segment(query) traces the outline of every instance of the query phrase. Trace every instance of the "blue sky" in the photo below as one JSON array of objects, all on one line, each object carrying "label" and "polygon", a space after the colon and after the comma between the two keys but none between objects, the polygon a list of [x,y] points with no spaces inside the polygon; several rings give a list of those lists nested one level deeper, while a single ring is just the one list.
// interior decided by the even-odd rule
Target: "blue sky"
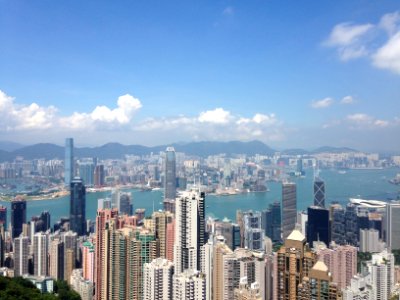
[{"label": "blue sky", "polygon": [[95,145],[113,141],[151,145],[180,141],[203,140],[246,140],[259,139],[276,148],[298,147],[311,148],[323,145],[349,146],[367,150],[400,150],[400,7],[398,1],[138,1],[0,1],[0,113],[4,116],[0,123],[0,140],[11,140],[24,143],[51,142],[62,143],[65,137],[74,136],[78,145]]}]

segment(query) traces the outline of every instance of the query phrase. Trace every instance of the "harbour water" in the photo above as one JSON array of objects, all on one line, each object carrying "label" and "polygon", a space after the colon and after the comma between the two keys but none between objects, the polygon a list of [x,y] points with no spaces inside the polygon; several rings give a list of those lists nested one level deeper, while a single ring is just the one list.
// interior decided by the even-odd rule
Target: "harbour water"
[{"label": "harbour water", "polygon": [[[327,205],[334,201],[345,205],[348,201],[348,197],[360,197],[366,199],[386,200],[394,199],[400,195],[400,187],[389,183],[388,180],[394,177],[400,170],[399,168],[389,168],[391,169],[371,170],[347,170],[345,174],[341,174],[334,170],[323,170],[319,175],[325,180]],[[277,182],[268,182],[269,192],[249,193],[226,196],[206,195],[206,215],[222,219],[226,217],[234,221],[237,210],[262,210],[267,208],[269,204],[275,201],[281,201],[281,183]],[[49,211],[51,215],[51,222],[53,223],[63,217],[69,217],[69,196],[51,200],[27,201],[27,220],[31,220],[31,216],[38,215],[45,210]],[[146,209],[146,215],[150,215],[154,209],[158,210],[162,208],[162,190],[154,191],[124,190],[132,193],[134,209],[141,208]],[[312,204],[313,194],[313,176],[311,170],[307,170],[305,178],[292,178],[293,181],[297,183],[297,209],[301,210],[305,209]],[[110,192],[87,193],[86,210],[87,219],[95,220],[97,205],[97,199],[110,196]],[[10,202],[0,202],[0,205],[7,206],[8,214],[7,222],[10,223]]]}]

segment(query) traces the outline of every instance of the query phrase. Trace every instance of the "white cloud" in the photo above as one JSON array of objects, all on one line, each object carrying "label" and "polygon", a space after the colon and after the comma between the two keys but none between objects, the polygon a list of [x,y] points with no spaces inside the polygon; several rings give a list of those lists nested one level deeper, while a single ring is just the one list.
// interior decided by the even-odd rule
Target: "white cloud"
[{"label": "white cloud", "polygon": [[343,97],[340,102],[342,104],[351,104],[355,103],[355,99],[351,96],[350,95]]},{"label": "white cloud", "polygon": [[204,123],[225,124],[227,124],[230,120],[232,116],[231,116],[230,112],[225,110],[222,108],[216,108],[216,109],[203,112],[201,112],[198,118],[199,122]]},{"label": "white cloud", "polygon": [[111,109],[106,106],[97,106],[91,113],[75,112],[69,116],[62,116],[58,115],[58,109],[53,106],[44,107],[34,103],[27,105],[16,104],[13,98],[7,95],[0,89],[0,112],[2,117],[0,121],[0,130],[14,131],[29,130],[38,130],[49,129],[53,130],[68,129],[76,130],[83,129],[93,130],[99,127],[104,129],[109,128],[113,128],[130,123],[135,112],[140,109],[142,105],[139,100],[127,94],[119,97],[117,101],[117,108]]},{"label": "white cloud", "polygon": [[383,16],[382,17],[380,21],[379,26],[380,27],[386,31],[389,35],[393,35],[395,33],[400,30],[400,12],[398,11],[395,12],[386,14]]},{"label": "white cloud", "polygon": [[328,97],[323,99],[314,101],[311,103],[311,107],[314,108],[318,109],[319,108],[325,108],[331,106],[334,102],[334,100],[332,98]]},{"label": "white cloud", "polygon": [[350,121],[358,123],[370,122],[372,119],[372,117],[366,114],[360,113],[355,113],[357,114],[348,115],[347,118]]},{"label": "white cloud", "polygon": [[345,22],[347,23],[342,23],[338,24],[333,28],[328,40],[324,43],[328,46],[347,46],[352,45],[355,43],[363,36],[374,27],[372,24],[354,25],[351,23]]},{"label": "white cloud", "polygon": [[399,31],[389,39],[387,43],[377,50],[377,51],[372,57],[373,65],[379,68],[387,69],[395,73],[400,74],[400,31]]},{"label": "white cloud", "polygon": [[[362,57],[366,57],[371,61],[372,65],[378,68],[389,70],[400,75],[400,11],[386,14],[381,17],[380,21],[376,25],[372,24],[367,24],[355,25],[351,23],[342,23],[335,25],[328,38],[323,44],[327,46],[336,48],[340,59],[346,61]],[[388,33],[384,36],[387,40],[382,42],[382,32]],[[368,34],[372,32],[374,34]]]},{"label": "white cloud", "polygon": [[392,125],[396,125],[395,122],[392,122],[385,120],[378,119],[372,116],[362,113],[355,113],[357,114],[348,115],[346,118],[348,122],[349,122],[351,126],[350,128],[353,129],[369,129],[384,128]]}]

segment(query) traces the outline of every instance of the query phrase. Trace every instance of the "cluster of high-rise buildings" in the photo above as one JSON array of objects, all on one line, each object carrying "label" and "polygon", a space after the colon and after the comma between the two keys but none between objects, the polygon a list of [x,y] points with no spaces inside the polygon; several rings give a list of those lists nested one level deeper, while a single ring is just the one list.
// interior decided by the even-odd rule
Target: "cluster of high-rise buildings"
[{"label": "cluster of high-rise buildings", "polygon": [[70,191],[70,205],[69,218],[60,220],[51,226],[48,211],[26,220],[26,201],[17,197],[11,204],[11,221],[8,229],[6,207],[0,207],[0,274],[8,276],[24,276],[36,283],[59,279],[66,280],[85,300],[132,299],[254,300],[335,299],[388,299],[400,291],[396,285],[400,280],[392,251],[400,249],[400,203],[354,199],[344,207],[338,204],[326,206],[325,181],[315,175],[313,205],[303,212],[297,212],[297,184],[287,181],[282,182],[281,201],[272,202],[262,211],[237,211],[236,220],[206,218],[205,213],[207,199],[201,181],[184,191],[178,191],[177,157],[173,148],[168,146],[163,161],[164,209],[147,215],[143,209],[133,210],[131,195],[114,190],[109,198],[99,199],[95,223],[86,220],[86,193],[85,180],[76,176],[72,139],[67,139],[65,155],[65,184]]}]

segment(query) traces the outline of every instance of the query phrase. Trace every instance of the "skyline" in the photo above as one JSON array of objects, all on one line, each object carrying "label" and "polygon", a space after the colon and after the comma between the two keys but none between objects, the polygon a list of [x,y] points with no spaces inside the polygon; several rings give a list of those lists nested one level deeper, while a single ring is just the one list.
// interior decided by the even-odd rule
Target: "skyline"
[{"label": "skyline", "polygon": [[347,1],[294,4],[289,2],[241,3],[228,1],[197,3],[174,2],[158,3],[157,10],[149,3],[120,2],[110,7],[106,2],[86,3],[71,2],[67,4],[45,1],[34,3],[27,1],[0,1],[0,37],[4,41],[0,51],[0,111],[3,116],[0,126],[1,139],[28,144],[47,142],[62,144],[66,137],[73,136],[79,146],[90,146],[113,142],[128,144],[157,145],[183,141],[260,140],[274,148],[315,148],[321,146],[344,146],[371,151],[399,151],[400,141],[396,138],[400,129],[400,91],[397,87],[400,82],[400,13],[395,1],[383,1],[378,4],[367,1]]}]

